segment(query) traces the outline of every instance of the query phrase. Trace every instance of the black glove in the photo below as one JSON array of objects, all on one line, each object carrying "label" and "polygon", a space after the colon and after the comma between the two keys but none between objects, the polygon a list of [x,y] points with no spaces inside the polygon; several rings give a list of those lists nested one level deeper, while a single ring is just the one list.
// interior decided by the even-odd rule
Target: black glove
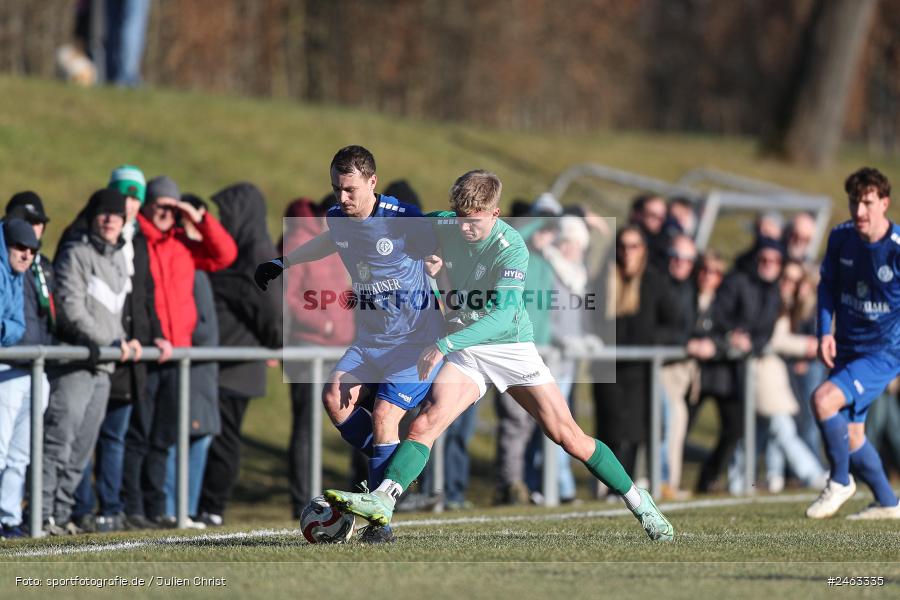
[{"label": "black glove", "polygon": [[89,351],[89,356],[87,360],[87,364],[92,368],[97,366],[99,362],[100,350],[99,345],[92,341],[87,339],[84,340],[84,345],[86,345]]},{"label": "black glove", "polygon": [[282,271],[286,268],[287,264],[283,256],[267,262],[259,264],[256,269],[254,276],[255,284],[263,291],[267,290],[268,283],[281,275]]}]

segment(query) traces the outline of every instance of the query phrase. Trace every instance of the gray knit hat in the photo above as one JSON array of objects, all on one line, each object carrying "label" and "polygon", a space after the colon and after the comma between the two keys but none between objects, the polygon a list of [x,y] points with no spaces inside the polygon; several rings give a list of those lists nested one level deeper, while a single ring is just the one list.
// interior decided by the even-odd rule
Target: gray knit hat
[{"label": "gray knit hat", "polygon": [[152,179],[147,183],[146,192],[146,201],[152,202],[161,197],[168,197],[177,200],[181,200],[181,193],[177,185],[174,180],[167,176],[159,176]]}]

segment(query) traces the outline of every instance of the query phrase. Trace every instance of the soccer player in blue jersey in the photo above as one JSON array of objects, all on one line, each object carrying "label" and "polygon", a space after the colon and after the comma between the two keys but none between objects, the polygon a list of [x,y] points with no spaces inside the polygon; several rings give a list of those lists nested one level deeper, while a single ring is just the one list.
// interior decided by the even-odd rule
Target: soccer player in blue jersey
[{"label": "soccer player in blue jersey", "polygon": [[867,484],[873,492],[876,501],[849,519],[900,519],[898,499],[891,487],[876,449],[865,438],[865,419],[869,406],[900,372],[900,227],[885,216],[890,200],[890,183],[882,173],[872,168],[862,168],[849,176],[845,183],[851,219],[835,227],[829,237],[818,293],[818,330],[820,358],[831,370],[828,380],[818,387],[812,397],[812,406],[821,429],[831,469],[829,481],[820,496],[806,511],[807,517],[819,519],[832,516],[857,491],[854,476]]},{"label": "soccer player in blue jersey", "polygon": [[[440,311],[430,309],[431,287],[424,270],[422,258],[433,253],[438,244],[431,225],[417,207],[374,192],[377,181],[374,156],[362,146],[348,146],[338,151],[332,161],[330,171],[333,191],[338,203],[326,215],[328,230],[284,256],[259,265],[255,278],[261,290],[293,264],[321,259],[337,251],[350,274],[356,303],[356,338],[332,371],[322,393],[322,399],[327,413],[345,440],[369,456],[369,486],[378,487],[389,459],[399,445],[399,423],[406,412],[422,402],[433,380],[419,381],[416,364],[419,354],[443,335],[443,319]],[[361,391],[371,382],[378,382],[372,413],[360,405]],[[376,538],[365,541],[382,541],[393,539],[388,531],[376,531]]]}]

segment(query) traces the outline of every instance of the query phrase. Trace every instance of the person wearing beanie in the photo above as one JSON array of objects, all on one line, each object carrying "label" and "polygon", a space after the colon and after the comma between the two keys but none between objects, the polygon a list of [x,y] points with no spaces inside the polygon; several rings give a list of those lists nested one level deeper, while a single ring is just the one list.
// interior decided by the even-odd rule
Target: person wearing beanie
[{"label": "person wearing beanie", "polygon": [[144,174],[138,167],[131,165],[123,165],[113,170],[110,176],[109,182],[107,187],[118,190],[125,198],[132,198],[143,204],[145,198],[146,182]]},{"label": "person wearing beanie", "polygon": [[[0,430],[0,488],[0,538],[16,538],[25,536],[22,527],[22,504],[24,496],[26,472],[30,458],[31,374],[27,364],[0,364],[0,418],[6,423]],[[7,217],[3,221],[2,231],[3,247],[0,262],[7,262],[2,267],[4,280],[13,284],[1,286],[4,311],[3,320],[3,346],[8,345],[16,331],[24,332],[17,344],[24,345],[45,342],[32,331],[35,320],[31,318],[36,304],[33,300],[32,283],[28,273],[39,247],[39,242],[31,225],[24,219]],[[49,382],[44,374],[42,406],[46,407],[49,390]],[[9,309],[13,310],[15,325],[11,325],[7,313]],[[18,321],[20,314],[22,318],[21,326]],[[7,274],[11,275],[11,280],[6,279]]]},{"label": "person wearing beanie", "polygon": [[136,217],[145,200],[146,190],[146,181],[143,173],[138,167],[131,165],[122,165],[112,171],[107,188],[118,190],[126,198],[126,226],[123,231],[125,245],[123,249],[130,274],[133,274],[134,256],[134,247],[132,241],[138,229]]},{"label": "person wearing beanie", "polygon": [[[33,225],[41,225],[46,224],[50,220],[45,213],[42,200],[38,194],[29,190],[14,194],[7,204],[5,211],[7,218],[17,218],[22,219]],[[41,234],[36,230],[35,234],[39,239]]]},{"label": "person wearing beanie", "polygon": [[[106,414],[102,422],[96,448],[96,462],[89,460],[76,493],[72,519],[82,529],[89,532],[106,532],[120,530],[126,527],[123,502],[121,498],[126,438],[134,405],[146,395],[147,362],[136,362],[119,366],[111,376],[109,399]],[[122,312],[122,324],[127,336],[136,339],[144,346],[154,345],[161,350],[160,363],[166,362],[171,355],[172,345],[163,335],[155,304],[155,287],[150,273],[148,243],[137,225],[137,216],[145,196],[145,178],[139,168],[129,165],[123,165],[112,172],[107,188],[120,191],[125,197],[125,226],[122,231],[123,246],[122,250],[132,289],[126,297]]]},{"label": "person wearing beanie", "polygon": [[[724,360],[733,357],[759,356],[771,339],[781,308],[781,298],[778,283],[784,256],[783,246],[775,239],[763,236],[757,239],[752,269],[737,263],[719,288],[712,308],[713,336],[717,351],[714,361],[704,364],[704,381],[717,382],[708,392],[717,402],[722,424],[717,445],[702,467],[696,491],[704,493],[725,489],[725,484],[719,480],[721,473],[743,435],[743,384],[745,361]],[[729,486],[734,489],[737,479]]]},{"label": "person wearing beanie", "polygon": [[122,309],[130,288],[130,282],[122,253],[122,232],[125,222],[125,199],[118,190],[102,189],[92,194],[82,215],[88,225],[70,229],[69,237],[62,244],[54,263],[57,281],[58,319],[57,333],[61,342],[90,348],[89,361],[70,363],[62,368],[51,391],[45,426],[43,474],[43,519],[45,532],[52,535],[74,534],[81,531],[71,519],[75,492],[94,447],[106,410],[110,387],[110,377],[115,365],[97,362],[99,348],[111,346],[120,349],[122,362],[140,354],[142,344],[126,335],[122,325]]},{"label": "person wearing beanie", "polygon": [[[21,275],[24,269],[18,270],[11,262],[10,249],[19,244],[23,235],[25,229],[32,229],[22,219],[13,219],[4,222],[0,239],[0,286],[0,346],[5,347],[16,344],[23,337],[25,326],[23,312],[23,279]],[[12,234],[14,241],[6,240]],[[32,231],[31,239],[35,238]]]},{"label": "person wearing beanie", "polygon": [[[163,336],[175,346],[190,347],[198,316],[194,293],[195,273],[198,269],[212,273],[229,267],[237,257],[237,247],[233,239],[213,215],[182,200],[179,186],[169,177],[163,175],[150,179],[147,183],[144,203],[137,217],[140,230],[147,241],[150,270],[155,287],[154,301]],[[133,404],[133,413],[126,438],[122,495],[124,504],[126,527],[143,527],[150,523],[159,526],[174,526],[174,521],[166,517],[165,486],[168,450],[176,441],[178,382],[177,367],[169,364],[152,364],[148,366],[147,393]],[[191,240],[177,221],[179,216],[182,220],[191,222],[203,240]]]}]

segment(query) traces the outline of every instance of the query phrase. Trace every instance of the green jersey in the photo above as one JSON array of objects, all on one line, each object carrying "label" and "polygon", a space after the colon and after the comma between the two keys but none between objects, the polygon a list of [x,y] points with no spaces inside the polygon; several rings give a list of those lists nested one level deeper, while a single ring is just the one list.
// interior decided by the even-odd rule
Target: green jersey
[{"label": "green jersey", "polygon": [[438,340],[437,346],[444,354],[477,345],[532,342],[534,338],[532,325],[525,307],[523,293],[529,260],[529,252],[520,234],[505,222],[498,219],[486,239],[473,243],[466,242],[460,232],[455,212],[441,211],[427,215],[434,218],[434,227],[440,246],[441,257],[452,288],[445,297],[450,334]]}]

